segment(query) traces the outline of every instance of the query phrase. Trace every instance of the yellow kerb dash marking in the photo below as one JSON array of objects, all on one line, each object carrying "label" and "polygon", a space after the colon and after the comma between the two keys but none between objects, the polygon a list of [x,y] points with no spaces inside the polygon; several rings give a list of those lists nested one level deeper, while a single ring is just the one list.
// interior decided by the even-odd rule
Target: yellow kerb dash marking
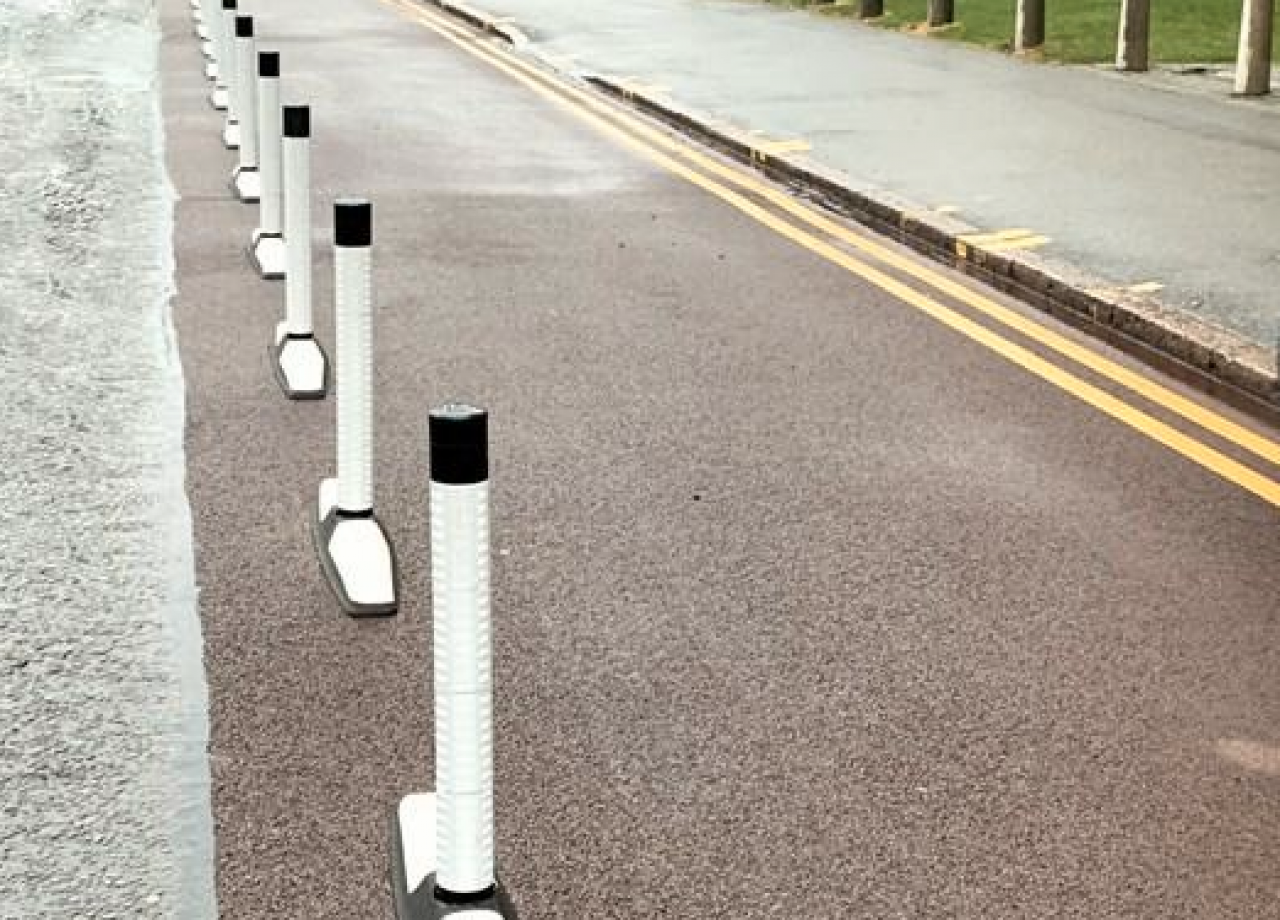
[{"label": "yellow kerb dash marking", "polygon": [[996,231],[975,233],[962,235],[961,238],[972,245],[986,245],[1019,240],[1036,236],[1036,232],[1028,228],[1012,228]]},{"label": "yellow kerb dash marking", "polygon": [[1037,248],[1050,242],[1050,238],[1036,233],[1029,228],[1013,228],[998,231],[967,234],[958,236],[956,250],[958,256],[965,257],[969,248],[974,247],[993,252],[998,251],[1019,250]]},{"label": "yellow kerb dash marking", "polygon": [[1151,281],[1130,285],[1126,290],[1132,293],[1139,294],[1153,294],[1165,289],[1162,283]]},{"label": "yellow kerb dash marking", "polygon": [[624,95],[630,98],[640,94],[649,95],[661,95],[669,92],[669,87],[636,79],[618,81],[618,85]]},{"label": "yellow kerb dash marking", "polygon": [[1050,242],[1050,238],[1042,235],[1034,235],[1013,239],[993,241],[983,247],[991,251],[999,251],[1022,250],[1042,247]]},{"label": "yellow kerb dash marking", "polygon": [[811,144],[803,139],[790,139],[765,142],[758,144],[756,149],[769,156],[780,156],[793,153],[806,152],[812,149]]}]

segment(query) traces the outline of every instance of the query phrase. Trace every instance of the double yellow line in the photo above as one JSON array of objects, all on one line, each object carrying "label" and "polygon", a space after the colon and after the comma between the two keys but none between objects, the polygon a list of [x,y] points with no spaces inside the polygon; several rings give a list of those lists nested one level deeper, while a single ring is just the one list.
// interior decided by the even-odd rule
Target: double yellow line
[{"label": "double yellow line", "polygon": [[[1280,465],[1279,443],[1004,306],[953,279],[856,232],[743,170],[731,167],[595,95],[545,73],[537,67],[489,43],[448,17],[408,0],[382,0],[389,6],[475,57],[482,60],[663,169],[704,190],[781,235],[913,307],[1022,368],[1273,505],[1280,506],[1280,483],[1105,391],[831,243],[833,239],[967,307],[991,321],[1132,392],[1269,464]],[[761,200],[793,219],[787,220],[756,202]]]}]

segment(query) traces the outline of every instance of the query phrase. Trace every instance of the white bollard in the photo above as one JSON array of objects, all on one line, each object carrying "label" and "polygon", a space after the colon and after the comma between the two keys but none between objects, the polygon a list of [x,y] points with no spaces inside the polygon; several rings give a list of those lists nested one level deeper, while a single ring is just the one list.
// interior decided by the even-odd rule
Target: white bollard
[{"label": "white bollard", "polygon": [[273,352],[273,367],[277,381],[288,398],[298,400],[323,398],[327,391],[328,364],[326,355],[314,337],[311,282],[312,281],[309,142],[310,134],[310,115],[308,106],[285,106],[282,110],[282,160],[284,215],[284,234],[287,256],[285,321],[277,325]]},{"label": "white bollard", "polygon": [[214,79],[215,65],[215,51],[214,44],[217,28],[216,21],[220,13],[220,0],[199,0],[199,6],[196,13],[197,24],[195,33],[200,40],[200,49],[206,60],[205,67],[205,74],[208,79]]},{"label": "white bollard", "polygon": [[335,277],[337,352],[337,428],[338,476],[320,483],[315,539],[322,569],[344,610],[351,616],[384,616],[396,613],[398,572],[391,543],[373,511],[372,275],[371,271],[372,205],[365,199],[342,199],[335,202]]},{"label": "white bollard", "polygon": [[235,22],[234,52],[235,56],[235,81],[232,90],[239,129],[238,164],[231,179],[231,187],[238,200],[247,203],[255,203],[259,200],[261,187],[258,158],[258,140],[256,50],[253,16],[237,15]]},{"label": "white bollard", "polygon": [[250,261],[264,280],[282,280],[286,273],[286,253],[282,227],[280,65],[279,52],[263,51],[257,55],[257,134],[260,174],[259,226],[253,231],[249,249]]},{"label": "white bollard", "polygon": [[212,45],[215,59],[206,70],[206,75],[212,79],[215,85],[209,96],[211,104],[216,110],[228,112],[224,135],[224,144],[233,149],[238,143],[238,132],[231,144],[227,131],[235,120],[231,108],[230,87],[234,78],[231,32],[237,7],[237,0],[221,0],[213,19]]},{"label": "white bollard", "polygon": [[191,0],[191,6],[193,11],[194,29],[195,34],[202,42],[206,42],[209,38],[210,34],[207,23],[203,0]]},{"label": "white bollard", "polygon": [[429,414],[431,572],[432,576],[436,777],[435,793],[407,795],[397,809],[393,834],[393,890],[398,920],[433,920],[449,915],[499,920],[515,918],[514,906],[495,872],[493,803],[492,678],[487,413],[468,405],[448,405]]}]

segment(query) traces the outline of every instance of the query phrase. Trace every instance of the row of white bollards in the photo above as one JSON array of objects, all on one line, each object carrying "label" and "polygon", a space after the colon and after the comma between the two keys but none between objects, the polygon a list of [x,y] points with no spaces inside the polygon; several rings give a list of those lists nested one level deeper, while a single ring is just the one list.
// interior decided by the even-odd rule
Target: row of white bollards
[{"label": "row of white bollards", "polygon": [[[448,916],[463,920],[515,920],[515,909],[496,873],[493,804],[492,678],[490,590],[488,419],[483,409],[451,404],[429,414],[431,556],[434,660],[436,791],[404,797],[395,814],[392,851],[393,892],[399,920],[426,920]],[[259,204],[259,220],[250,240],[249,260],[263,279],[285,281],[285,318],[276,325],[270,353],[274,375],[285,396],[294,400],[323,400],[329,389],[330,363],[313,330],[310,177],[311,112],[307,105],[281,105],[279,52],[257,50],[253,17],[238,13],[237,0],[190,0],[207,62],[211,105],[225,112],[223,143],[238,154],[230,188],[238,200]],[[392,615],[399,609],[396,551],[374,511],[372,205],[367,199],[343,198],[334,202],[337,476],[321,482],[312,530],[321,568],[343,610],[355,617]]]}]

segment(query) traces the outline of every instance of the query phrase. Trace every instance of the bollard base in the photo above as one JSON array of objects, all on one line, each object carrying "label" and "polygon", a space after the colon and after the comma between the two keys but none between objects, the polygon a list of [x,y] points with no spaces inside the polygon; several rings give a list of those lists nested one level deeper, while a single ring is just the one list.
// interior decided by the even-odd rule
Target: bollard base
[{"label": "bollard base", "polygon": [[233,192],[240,201],[246,203],[255,203],[260,200],[261,188],[261,179],[259,171],[255,168],[237,167],[234,173],[230,184]]},{"label": "bollard base", "polygon": [[227,88],[222,86],[217,86],[209,93],[209,101],[211,106],[217,110],[224,111],[228,108],[229,96],[229,92]]},{"label": "bollard base", "polygon": [[232,150],[236,150],[240,147],[241,133],[239,122],[228,121],[224,128],[222,136],[224,147]]},{"label": "bollard base", "polygon": [[283,236],[278,233],[269,234],[255,229],[249,251],[249,259],[263,280],[281,280],[286,277],[287,253]]},{"label": "bollard base", "polygon": [[338,482],[331,478],[323,481],[320,486],[317,517],[314,523],[313,535],[322,571],[344,611],[350,616],[359,618],[394,615],[398,609],[398,570],[393,548],[380,523],[371,511],[351,517],[337,508]]},{"label": "bollard base", "polygon": [[500,878],[491,893],[477,900],[458,903],[440,900],[436,895],[436,839],[435,794],[412,794],[403,798],[393,818],[391,879],[397,920],[435,920],[452,916],[460,920],[515,920],[517,915],[512,901]]},{"label": "bollard base", "polygon": [[313,335],[288,335],[285,323],[279,323],[276,329],[275,341],[270,350],[275,378],[285,395],[292,400],[319,400],[327,396],[328,382],[328,363],[326,354]]}]

